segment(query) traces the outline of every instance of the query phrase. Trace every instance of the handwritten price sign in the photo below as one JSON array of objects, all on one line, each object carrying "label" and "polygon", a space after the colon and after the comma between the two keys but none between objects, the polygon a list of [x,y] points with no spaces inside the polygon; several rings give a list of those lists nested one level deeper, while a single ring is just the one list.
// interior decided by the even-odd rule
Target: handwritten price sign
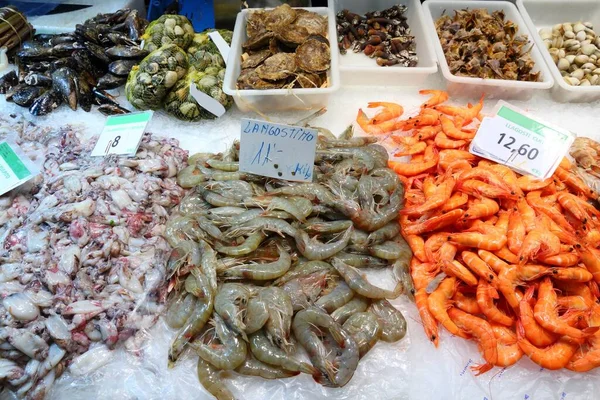
[{"label": "handwritten price sign", "polygon": [[265,122],[260,120],[242,119],[240,146],[240,171],[276,178],[293,181],[312,181],[317,135],[317,131],[313,129]]}]

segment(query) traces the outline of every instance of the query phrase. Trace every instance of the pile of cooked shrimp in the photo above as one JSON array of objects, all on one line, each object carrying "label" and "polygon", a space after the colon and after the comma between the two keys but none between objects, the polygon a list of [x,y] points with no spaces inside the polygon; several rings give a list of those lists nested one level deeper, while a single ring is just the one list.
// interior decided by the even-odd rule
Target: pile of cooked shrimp
[{"label": "pile of cooked shrimp", "polygon": [[524,354],[544,368],[588,371],[600,365],[600,311],[598,282],[600,278],[600,212],[594,205],[598,195],[575,174],[569,161],[565,158],[551,178],[541,180],[519,175],[509,168],[477,157],[467,151],[469,144],[475,135],[484,101],[463,108],[444,104],[449,95],[440,91],[421,91],[433,96],[421,106],[419,114],[413,118],[398,120],[403,107],[392,103],[371,103],[370,107],[383,106],[383,110],[370,119],[360,110],[356,121],[369,134],[387,134],[404,149],[396,155],[412,155],[410,162],[389,161],[389,165],[405,183],[405,208],[401,210],[399,219],[403,235],[413,251],[410,269],[416,291],[416,303],[428,338],[437,346],[439,341],[438,322],[453,335],[477,341],[485,363],[472,367],[479,375],[496,366],[505,367],[515,364]]},{"label": "pile of cooked shrimp", "polygon": [[[400,178],[387,166],[388,152],[371,137],[353,137],[350,129],[338,138],[324,132],[319,135],[312,182],[292,182],[239,172],[239,143],[234,144],[225,154],[195,154],[188,159],[189,166],[178,172],[178,183],[183,187],[192,189],[166,224],[164,235],[173,248],[167,267],[170,277],[171,303],[165,317],[167,324],[178,331],[169,349],[169,362],[173,366],[187,348],[198,354],[198,379],[207,390],[220,400],[235,398],[220,375],[222,370],[269,379],[287,378],[302,373],[310,374],[317,382],[330,387],[342,387],[350,381],[362,357],[379,341],[396,342],[406,334],[406,322],[402,314],[387,300],[412,291],[409,267],[412,251],[401,235],[397,220],[403,204],[404,190]],[[380,288],[370,283],[363,275],[365,268],[390,269],[398,280],[393,290]],[[309,362],[301,360],[302,349],[306,351]]]}]

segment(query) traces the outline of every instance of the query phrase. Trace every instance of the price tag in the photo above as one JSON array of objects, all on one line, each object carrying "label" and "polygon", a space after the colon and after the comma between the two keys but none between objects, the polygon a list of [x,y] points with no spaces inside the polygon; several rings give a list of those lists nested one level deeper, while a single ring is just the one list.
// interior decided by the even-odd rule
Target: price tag
[{"label": "price tag", "polygon": [[316,145],[318,132],[314,129],[270,123],[264,121],[248,119],[242,119],[240,146],[240,171],[276,178],[293,181],[312,181]]},{"label": "price tag", "polygon": [[226,42],[218,31],[213,31],[208,34],[210,38],[217,47],[225,63],[226,64],[227,64],[230,48],[230,47],[227,42]]},{"label": "price tag", "polygon": [[35,176],[39,171],[35,166],[20,149],[17,145],[2,141],[0,144],[0,195],[1,195],[19,186]]},{"label": "price tag", "polygon": [[474,154],[508,166],[520,173],[531,175],[540,179],[546,179],[552,175],[575,139],[575,135],[568,131],[536,120],[514,107],[502,102],[499,107],[496,116],[484,118],[470,147],[470,152]]},{"label": "price tag", "polygon": [[196,101],[199,105],[217,117],[220,117],[224,115],[226,111],[225,107],[218,101],[212,97],[205,93],[199,90],[194,82],[190,82],[190,94]]},{"label": "price tag", "polygon": [[148,123],[152,117],[153,111],[144,111],[146,112],[133,113],[108,117],[103,130],[91,154],[93,156],[105,156],[109,154],[129,155],[134,156],[136,153]]}]

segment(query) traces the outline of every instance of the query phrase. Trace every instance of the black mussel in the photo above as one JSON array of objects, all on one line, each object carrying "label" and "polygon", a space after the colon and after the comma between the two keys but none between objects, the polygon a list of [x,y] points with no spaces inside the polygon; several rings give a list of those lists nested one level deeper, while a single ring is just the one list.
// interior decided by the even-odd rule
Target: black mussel
[{"label": "black mussel", "polygon": [[92,86],[88,82],[86,78],[83,73],[78,76],[77,82],[77,89],[78,91],[77,98],[79,106],[85,111],[88,112],[90,111],[94,100],[94,96],[92,92]]},{"label": "black mussel", "polygon": [[85,47],[87,48],[90,53],[90,55],[103,63],[108,64],[111,62],[111,59],[107,56],[104,48],[98,45],[88,41],[84,43]]},{"label": "black mussel", "polygon": [[25,72],[31,71],[44,72],[50,69],[51,65],[51,61],[38,61],[29,64],[25,64],[24,67]]},{"label": "black mussel", "polygon": [[27,40],[22,43],[20,49],[18,50],[27,50],[31,49],[48,48],[52,46],[48,43],[46,44],[38,41],[32,40]]},{"label": "black mussel", "polygon": [[111,32],[106,34],[106,37],[115,45],[137,46],[138,44],[134,41],[130,39],[124,34],[120,32]]},{"label": "black mussel", "polygon": [[50,47],[45,47],[40,44],[39,46],[34,46],[27,48],[19,50],[16,54],[17,57],[24,60],[48,59],[48,58],[53,56],[53,49]]},{"label": "black mussel", "polygon": [[108,65],[109,72],[115,75],[120,76],[127,76],[131,70],[138,62],[137,60],[117,60]]},{"label": "black mussel", "polygon": [[99,34],[95,26],[78,24],[77,23],[75,32],[85,40],[83,41],[90,41],[99,44],[98,36]]},{"label": "black mussel", "polygon": [[95,27],[98,32],[99,36],[101,34],[105,35],[113,31],[113,29],[111,25],[107,24],[97,24]]},{"label": "black mussel", "polygon": [[99,105],[98,109],[101,113],[107,116],[123,114],[130,113],[131,111],[124,108],[118,105],[106,104],[104,104],[100,106]]},{"label": "black mussel", "polygon": [[0,78],[0,94],[4,94],[11,88],[17,85],[19,80],[15,70],[9,72],[1,77]]},{"label": "black mussel", "polygon": [[52,73],[53,89],[62,96],[63,101],[67,103],[72,110],[77,110],[77,81],[76,83],[77,75],[71,68],[66,67],[62,67]]},{"label": "black mussel", "polygon": [[49,44],[52,46],[54,46],[65,43],[71,43],[77,41],[77,38],[72,34],[61,34],[59,35],[54,36],[50,39]]},{"label": "black mussel", "polygon": [[40,72],[32,71],[25,76],[24,81],[27,85],[34,86],[39,86],[48,87],[52,85],[52,78],[48,75]]},{"label": "black mussel", "polygon": [[116,98],[105,91],[101,89],[96,88],[92,88],[92,92],[94,96],[94,103],[98,105],[108,104],[111,105],[119,106],[118,102],[114,99]]},{"label": "black mussel", "polygon": [[148,51],[140,48],[139,46],[128,46],[118,45],[113,47],[106,49],[106,54],[110,57],[117,59],[126,58],[140,58],[144,57],[148,55]]},{"label": "black mussel", "polygon": [[85,80],[85,81],[91,88],[95,87],[97,83],[97,79],[90,72],[86,70],[84,70],[79,72],[80,81],[81,80]]},{"label": "black mussel", "polygon": [[100,89],[108,90],[117,88],[125,84],[127,80],[127,76],[118,76],[108,73],[98,79],[96,87]]},{"label": "black mussel", "polygon": [[58,35],[52,34],[37,34],[33,36],[33,41],[41,43],[47,42],[45,43],[50,43],[51,40]]},{"label": "black mussel", "polygon": [[12,97],[12,101],[16,104],[20,106],[27,107],[31,106],[35,100],[45,92],[47,88],[36,86],[24,86],[14,93]]},{"label": "black mussel", "polygon": [[126,32],[131,40],[138,41],[142,33],[141,32],[141,26],[139,16],[137,10],[132,10],[127,16],[124,22],[126,28]]},{"label": "black mussel", "polygon": [[108,24],[112,24],[110,25],[117,24],[123,22],[126,17],[129,13],[131,9],[127,8],[123,8],[113,13],[99,14],[95,17],[85,22],[85,23]]},{"label": "black mussel", "polygon": [[45,115],[49,113],[58,107],[62,102],[62,97],[55,90],[51,89],[43,94],[34,101],[29,110],[32,115],[39,116]]},{"label": "black mussel", "polygon": [[85,48],[83,44],[79,42],[63,42],[65,43],[60,43],[56,45],[52,48],[52,52],[54,56],[61,57],[66,57],[71,55],[73,51]]},{"label": "black mussel", "polygon": [[108,33],[99,33],[98,36],[98,41],[100,44],[102,46],[106,48],[108,47],[112,47],[114,45],[112,41],[107,37]]},{"label": "black mussel", "polygon": [[54,71],[60,68],[67,67],[71,69],[75,69],[77,68],[77,64],[76,60],[71,57],[64,57],[59,59],[52,61],[49,69],[50,71]]},{"label": "black mussel", "polygon": [[29,86],[24,83],[20,83],[18,84],[13,86],[7,89],[5,97],[6,101],[12,101],[14,94],[27,87]]},{"label": "black mussel", "polygon": [[106,71],[100,66],[96,64],[95,59],[93,60],[90,56],[88,50],[77,50],[72,53],[72,57],[75,61],[77,65],[75,69],[78,71],[88,71],[92,76],[96,78],[102,76]]}]

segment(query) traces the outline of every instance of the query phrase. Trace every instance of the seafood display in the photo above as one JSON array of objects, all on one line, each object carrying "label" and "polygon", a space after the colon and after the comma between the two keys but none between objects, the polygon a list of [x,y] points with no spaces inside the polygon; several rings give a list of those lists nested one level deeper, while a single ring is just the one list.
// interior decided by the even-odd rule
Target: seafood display
[{"label": "seafood display", "polygon": [[15,6],[9,5],[0,9],[0,48],[5,47],[7,51],[12,49],[19,45],[22,41],[27,40],[33,34],[34,30],[31,24],[27,20],[27,19]]},{"label": "seafood display", "polygon": [[436,30],[451,73],[458,76],[525,81],[540,81],[540,72],[534,72],[535,64],[530,54],[531,44],[527,36],[523,34],[518,34],[519,28],[514,22],[506,19],[503,11],[495,11],[490,14],[487,9],[464,9],[455,11],[455,16],[443,15],[435,22]]},{"label": "seafood display", "polygon": [[390,161],[389,165],[405,184],[405,208],[399,212],[402,233],[413,251],[410,270],[414,282],[416,303],[427,337],[437,346],[440,340],[439,323],[452,335],[477,341],[484,363],[470,367],[479,375],[497,366],[506,367],[515,364],[524,354],[542,367],[551,370],[566,368],[582,372],[598,367],[599,320],[600,240],[600,211],[592,204],[599,196],[578,177],[570,162],[565,157],[551,178],[544,180],[519,175],[509,168],[477,157],[466,150],[475,135],[483,103],[464,108],[445,104],[447,93],[438,91],[422,91],[431,96],[416,117],[398,121],[393,117],[402,115],[401,106],[386,104],[381,114],[391,117],[386,123],[377,117],[366,119],[359,113],[359,123],[365,127],[387,124],[384,131],[403,130],[410,136],[393,135],[412,157],[409,162]]},{"label": "seafood display", "polygon": [[415,39],[407,23],[406,13],[407,7],[403,5],[396,5],[382,11],[369,12],[362,16],[345,9],[337,13],[336,18],[339,50],[343,56],[349,48],[355,53],[363,52],[367,56],[376,59],[377,65],[382,66],[399,65],[405,67],[415,67],[418,62]]},{"label": "seafood display", "polygon": [[[127,80],[126,93],[128,100],[137,108],[143,110],[164,108],[171,115],[185,121],[197,121],[216,117],[203,107],[191,88],[194,87],[198,91],[217,101],[227,110],[233,103],[232,98],[224,93],[222,89],[225,70],[225,63],[218,49],[209,37],[209,33],[215,30],[208,30],[194,35],[192,25],[185,16],[165,15],[150,24],[143,38],[145,40],[144,49],[154,50],[137,66],[133,68]],[[232,31],[218,30],[226,42],[231,43]],[[162,43],[162,47],[156,47]]]},{"label": "seafood display", "polygon": [[104,90],[115,89],[125,84],[127,76],[134,65],[149,52],[139,48],[139,38],[148,22],[138,15],[137,10],[123,9],[114,13],[98,15],[76,26],[74,33],[36,35],[32,40],[23,42],[21,48],[16,55],[17,73],[12,71],[0,78],[0,93],[6,93],[6,99],[24,107],[28,107],[31,114],[39,116],[46,115],[64,103],[74,110],[79,108],[89,112],[94,104],[101,106],[99,110],[107,115],[129,112],[122,107],[108,94]]},{"label": "seafood display", "polygon": [[539,33],[553,60],[560,71],[563,78],[569,85],[576,86],[583,86],[600,85],[600,38],[594,30],[591,22],[579,22],[558,24],[551,28],[546,28],[540,29]]},{"label": "seafood display", "polygon": [[241,71],[237,81],[237,89],[319,88],[329,86],[327,73],[331,65],[331,56],[328,35],[328,18],[308,10],[291,8],[287,3],[274,9],[250,11],[247,15],[246,28],[247,41],[241,46],[244,51],[241,57]]},{"label": "seafood display", "polygon": [[[409,246],[399,234],[397,219],[403,203],[404,187],[395,173],[386,167],[388,156],[386,150],[367,137],[352,137],[351,131],[346,131],[343,137],[319,136],[313,183],[291,182],[239,172],[239,142],[223,154],[200,153],[189,157],[188,167],[179,172],[177,179],[181,187],[194,189],[179,203],[178,212],[169,219],[163,234],[173,248],[167,264],[171,296],[165,318],[169,326],[179,330],[169,349],[169,364],[174,365],[185,349],[190,348],[198,354],[198,377],[205,389],[219,399],[232,399],[233,395],[219,376],[220,369],[269,379],[286,378],[305,372],[326,387],[342,387],[352,378],[359,361],[379,340],[395,343],[407,333],[404,315],[387,301],[404,293],[412,297],[412,286],[408,270],[411,253]],[[369,269],[387,269],[397,278],[392,289],[381,288],[369,282],[364,273]],[[310,363],[301,360],[297,352],[301,348],[306,350]]]},{"label": "seafood display", "polygon": [[569,151],[576,163],[578,175],[585,181],[585,183],[597,193],[600,193],[600,144],[595,140],[585,137],[577,137],[574,142]]},{"label": "seafood display", "polygon": [[166,264],[171,248],[162,236],[169,211],[184,197],[184,190],[176,183],[176,172],[186,166],[187,154],[174,139],[154,139],[148,133],[144,136],[136,156],[96,158],[88,157],[95,141],[79,141],[77,132],[68,126],[57,130],[40,127],[28,122],[1,119],[3,139],[7,130],[17,133],[16,141],[27,154],[42,165],[42,172],[28,183],[0,197],[0,370],[0,385],[21,398],[42,399],[59,376],[68,368],[72,374],[85,374],[108,362],[112,349],[121,343],[135,351],[144,337],[135,334],[153,325],[162,309],[166,293]]}]

